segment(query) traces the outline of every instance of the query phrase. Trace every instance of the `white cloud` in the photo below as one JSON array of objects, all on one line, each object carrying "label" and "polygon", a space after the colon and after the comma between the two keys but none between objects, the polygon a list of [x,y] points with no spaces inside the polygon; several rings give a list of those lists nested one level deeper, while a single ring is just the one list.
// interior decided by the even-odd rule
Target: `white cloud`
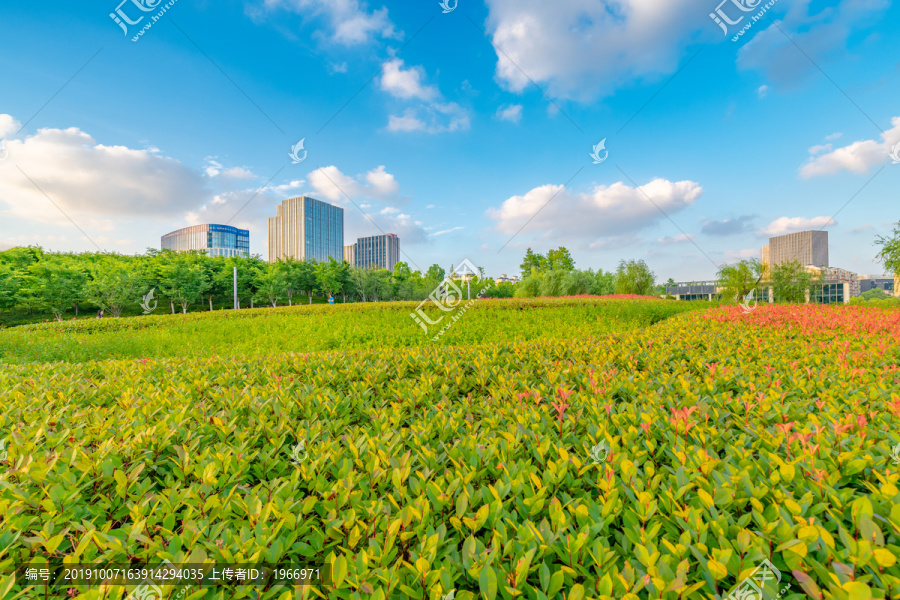
[{"label": "white cloud", "polygon": [[402,116],[390,115],[387,130],[393,132],[413,132],[418,131],[433,134],[470,129],[470,118],[467,111],[453,101],[446,103],[433,103],[420,109],[408,108]]},{"label": "white cloud", "polygon": [[826,138],[825,139],[830,141],[832,140],[839,139],[844,134],[841,132],[837,132],[826,136]]},{"label": "white cloud", "polygon": [[[804,178],[835,174],[842,171],[848,171],[862,174],[867,173],[874,167],[886,162],[890,162],[890,156],[893,146],[900,143],[900,117],[893,117],[892,122],[893,128],[881,134],[882,141],[870,140],[856,141],[846,146],[835,149],[819,156],[813,156],[800,169],[800,175]],[[814,146],[809,152],[816,148],[825,148],[822,146]],[[829,151],[831,145],[827,144]]]},{"label": "white cloud", "polygon": [[662,237],[657,240],[657,243],[661,245],[668,245],[684,243],[690,243],[694,241],[694,237],[689,234],[681,234],[674,236],[668,236]]},{"label": "white cloud", "polygon": [[545,237],[590,240],[636,231],[664,219],[659,210],[671,215],[692,205],[703,193],[702,186],[692,181],[673,182],[657,178],[638,189],[620,182],[607,186],[596,186],[591,193],[576,193],[560,185],[546,185],[535,188],[524,195],[511,197],[498,208],[488,210],[485,215],[496,221],[495,227],[500,234],[512,235],[518,232]]},{"label": "white cloud", "polygon": [[465,229],[464,225],[451,228],[439,231],[429,234],[430,237],[435,237],[447,234],[456,231]]},{"label": "white cloud", "polygon": [[767,94],[768,90],[768,86],[767,85],[763,85],[759,87],[757,91],[759,98],[765,98]]},{"label": "white cloud", "polygon": [[820,154],[824,152],[831,151],[833,147],[829,142],[828,144],[815,145],[809,148],[809,154],[814,155]]},{"label": "white cloud", "polygon": [[334,41],[347,46],[366,43],[376,36],[383,38],[397,38],[398,35],[385,7],[375,10],[369,11],[366,5],[358,0],[265,0],[264,5],[267,9],[283,8],[307,16],[326,19],[332,29],[331,37]]},{"label": "white cloud", "polygon": [[413,67],[403,70],[404,61],[396,58],[384,64],[381,80],[381,89],[400,99],[419,99],[425,101],[431,101],[440,96],[436,87],[423,85],[424,71],[421,67]]},{"label": "white cloud", "polygon": [[499,107],[496,114],[498,119],[505,120],[518,124],[522,117],[523,106],[519,104],[512,104],[508,105],[504,105]]},{"label": "white cloud", "polygon": [[738,52],[737,64],[740,69],[756,71],[762,74],[770,85],[776,88],[789,89],[798,87],[810,76],[820,77],[818,67],[834,57],[843,58],[846,51],[846,43],[850,35],[878,21],[884,11],[891,6],[890,0],[843,0],[832,6],[821,8],[810,0],[777,4],[786,11],[783,19],[753,34],[750,40]]},{"label": "white cloud", "polygon": [[380,198],[381,197],[396,195],[399,191],[399,185],[396,181],[393,175],[385,171],[385,166],[381,165],[366,174],[366,180]]},{"label": "white cloud", "polygon": [[333,74],[338,73],[347,73],[348,69],[348,65],[345,61],[340,63],[335,63],[331,65],[331,71]]},{"label": "white cloud", "polygon": [[[655,2],[651,0],[621,0],[614,2],[590,0],[558,0],[554,2],[539,0],[486,0],[489,12],[486,25],[493,42],[501,50],[497,54],[496,76],[507,89],[518,92],[530,85],[530,79],[547,85],[550,96],[587,100],[599,94],[609,94],[622,84],[631,85],[635,79],[655,79],[676,71],[688,44],[696,40],[697,21],[687,16],[709,13],[711,8],[708,0],[672,0],[668,2]],[[708,20],[703,22],[699,33],[712,39],[716,34],[715,26]]]},{"label": "white cloud", "polygon": [[374,198],[383,200],[395,197],[399,191],[399,186],[392,174],[386,172],[384,166],[379,166],[364,175],[355,178],[342,173],[337,167],[332,165],[312,171],[308,176],[309,182],[318,194],[330,201],[342,205],[348,203],[345,194],[355,201],[359,198]]},{"label": "white cloud", "polygon": [[10,135],[12,135],[19,131],[21,127],[21,123],[8,114],[0,114],[0,138],[4,138]]},{"label": "white cloud", "polygon": [[774,237],[802,231],[823,229],[826,226],[833,226],[838,222],[826,216],[820,216],[812,218],[796,217],[792,218],[788,217],[781,217],[773,221],[767,226],[756,233],[759,235],[769,237]]},{"label": "white cloud", "polygon": [[[76,128],[62,129],[44,129],[22,140],[6,140],[9,158],[0,164],[0,208],[5,206],[9,215],[71,226],[61,209],[87,230],[94,229],[112,230],[114,226],[110,218],[132,216],[150,217],[181,213],[199,206],[212,197],[202,173],[186,166],[176,160],[142,150],[99,144],[88,134]],[[47,195],[60,207],[55,207]]]},{"label": "white cloud", "polygon": [[253,172],[248,169],[241,167],[234,167],[227,169],[222,172],[222,177],[234,179],[253,179],[258,177]]}]

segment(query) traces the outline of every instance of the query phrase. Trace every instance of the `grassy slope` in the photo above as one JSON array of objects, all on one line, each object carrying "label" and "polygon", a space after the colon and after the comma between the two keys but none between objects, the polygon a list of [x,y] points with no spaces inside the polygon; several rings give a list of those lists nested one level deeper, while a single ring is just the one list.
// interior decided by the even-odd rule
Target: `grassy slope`
[{"label": "grassy slope", "polygon": [[409,316],[419,303],[411,302],[312,306],[172,315],[50,323],[0,330],[0,363],[71,361],[80,362],[121,358],[141,358],[225,356],[237,355],[256,356],[290,352],[411,347],[425,345],[483,344],[549,338],[575,338],[647,326],[676,314],[709,306],[705,303],[587,299],[540,299],[536,300],[482,300],[477,302],[435,343]]}]

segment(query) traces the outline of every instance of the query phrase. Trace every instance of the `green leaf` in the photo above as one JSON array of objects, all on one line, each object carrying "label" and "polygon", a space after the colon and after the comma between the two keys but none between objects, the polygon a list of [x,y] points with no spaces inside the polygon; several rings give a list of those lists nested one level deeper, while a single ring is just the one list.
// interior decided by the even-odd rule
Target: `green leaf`
[{"label": "green leaf", "polygon": [[582,584],[575,584],[570,590],[567,596],[567,600],[582,600],[585,596],[585,590]]},{"label": "green leaf", "polygon": [[485,565],[481,570],[479,577],[479,586],[482,597],[485,600],[495,600],[498,589],[496,574],[490,565]]},{"label": "green leaf", "polygon": [[346,558],[342,555],[335,559],[333,566],[333,570],[332,574],[333,580],[333,587],[338,588],[341,584],[346,576],[348,567]]}]

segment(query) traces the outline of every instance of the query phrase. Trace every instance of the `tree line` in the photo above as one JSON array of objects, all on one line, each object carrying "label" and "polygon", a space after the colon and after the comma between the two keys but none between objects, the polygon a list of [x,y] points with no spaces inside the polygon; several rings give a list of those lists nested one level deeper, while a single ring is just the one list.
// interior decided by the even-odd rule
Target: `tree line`
[{"label": "tree line", "polygon": [[[23,310],[30,314],[39,313],[51,314],[59,321],[69,314],[77,317],[85,308],[100,309],[118,318],[124,312],[133,313],[152,290],[154,304],[164,306],[173,314],[195,308],[231,307],[233,295],[233,273],[236,266],[238,307],[291,305],[303,302],[311,304],[314,298],[340,297],[342,301],[373,302],[395,300],[424,300],[445,278],[446,270],[434,264],[424,273],[413,271],[405,262],[397,263],[393,270],[355,267],[344,261],[308,261],[289,259],[268,263],[257,257],[213,257],[201,252],[178,252],[150,249],[143,255],[130,256],[108,253],[50,253],[33,246],[14,248],[0,253],[0,311]],[[512,297],[512,285],[495,284],[478,273],[470,285],[488,286],[487,297]]]},{"label": "tree line", "polygon": [[565,247],[549,250],[546,255],[533,252],[529,247],[521,264],[521,279],[515,290],[515,297],[562,296],[625,294],[648,295],[665,295],[665,285],[656,285],[654,273],[643,260],[621,260],[615,272],[609,272],[599,269],[595,272],[591,269],[578,270],[570,253]]}]

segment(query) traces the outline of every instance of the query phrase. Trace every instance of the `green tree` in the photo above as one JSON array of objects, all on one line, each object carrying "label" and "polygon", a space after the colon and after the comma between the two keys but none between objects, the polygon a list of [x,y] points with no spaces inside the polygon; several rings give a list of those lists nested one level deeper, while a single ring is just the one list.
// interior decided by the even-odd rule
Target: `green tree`
[{"label": "green tree", "polygon": [[534,272],[540,273],[547,269],[547,258],[540,254],[534,253],[531,248],[528,248],[520,266],[521,274],[523,280]]},{"label": "green tree", "polygon": [[622,260],[619,264],[614,279],[615,294],[624,294],[649,295],[652,291],[655,284],[655,276],[646,263],[642,260]]},{"label": "green tree", "polygon": [[162,272],[164,287],[175,301],[181,305],[182,313],[186,314],[190,304],[199,303],[206,291],[213,285],[206,279],[206,274],[199,263],[206,257],[193,252],[177,252],[170,263],[165,265]]},{"label": "green tree", "polygon": [[600,268],[594,276],[590,291],[591,294],[601,296],[615,294],[615,274],[611,272],[606,272],[601,269]]},{"label": "green tree", "polygon": [[103,311],[109,310],[116,318],[120,317],[123,309],[128,303],[138,302],[143,280],[136,261],[126,257],[105,254],[91,264],[90,271],[90,278],[85,287],[86,294],[93,304],[100,307]]},{"label": "green tree", "polygon": [[269,263],[264,267],[257,270],[255,279],[257,290],[257,298],[272,305],[272,307],[277,307],[278,298],[284,294],[286,286],[286,281],[283,270],[276,263]]},{"label": "green tree", "polygon": [[816,292],[817,283],[820,281],[821,275],[815,276],[797,260],[775,265],[771,265],[769,270],[771,283],[773,288],[775,299],[780,302],[799,303],[806,303],[808,293],[811,300]]},{"label": "green tree", "polygon": [[[895,282],[900,275],[900,222],[896,222],[892,234],[888,237],[878,236],[876,242],[881,248],[877,258],[884,266],[888,273],[894,276]],[[895,289],[894,291],[896,295],[900,290]]]},{"label": "green tree", "polygon": [[558,247],[560,248],[548,251],[546,262],[547,268],[552,271],[555,270],[561,270],[567,272],[575,271],[575,264],[568,250],[564,247]]},{"label": "green tree", "polygon": [[84,287],[87,279],[84,273],[62,255],[45,255],[44,259],[29,266],[28,270],[31,276],[30,280],[34,288],[32,293],[38,298],[40,308],[52,312],[57,321],[61,321],[64,313],[82,299],[84,294]]},{"label": "green tree", "polygon": [[763,276],[764,267],[760,261],[755,259],[740,261],[731,265],[723,265],[719,270],[717,276],[720,286],[724,288],[722,293],[725,300],[729,302],[741,302],[752,291],[756,290]]}]

